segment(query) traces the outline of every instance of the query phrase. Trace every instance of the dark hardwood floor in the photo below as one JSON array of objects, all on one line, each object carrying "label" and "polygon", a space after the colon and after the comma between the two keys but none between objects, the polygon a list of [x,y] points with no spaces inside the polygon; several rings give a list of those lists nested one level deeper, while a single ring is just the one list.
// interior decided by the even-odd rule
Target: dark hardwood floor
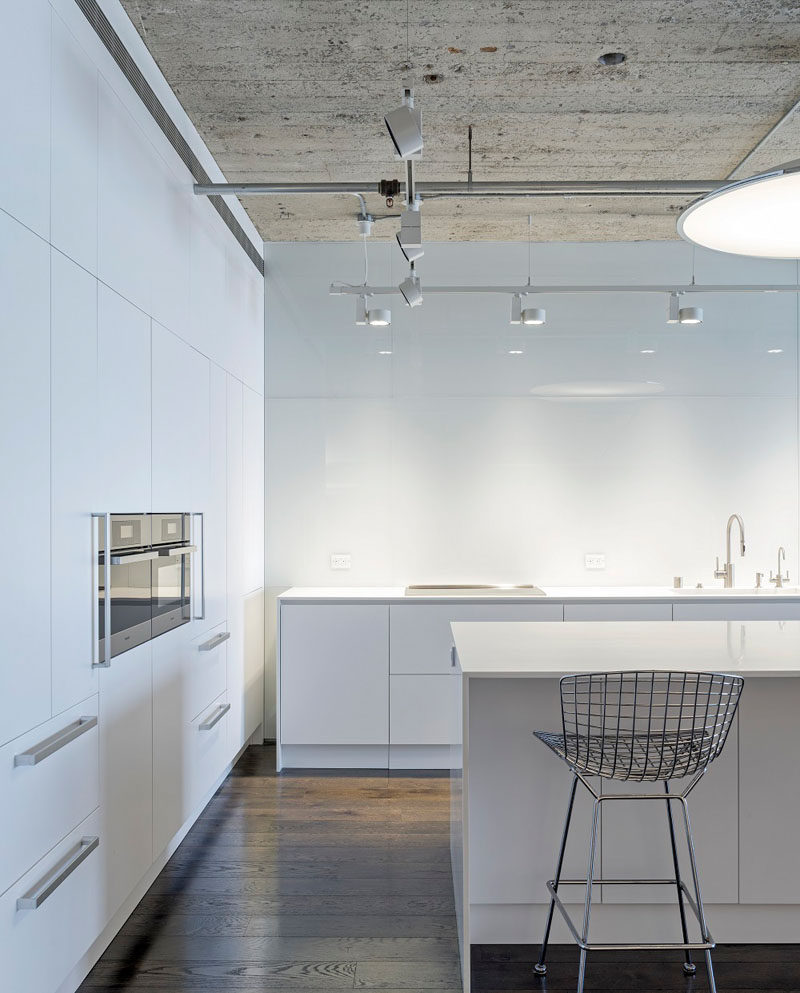
[{"label": "dark hardwood floor", "polygon": [[[436,774],[356,773],[276,774],[274,747],[250,747],[82,986],[80,992],[125,991],[132,993],[243,993],[353,990],[410,991],[459,990],[460,982],[449,858],[449,780]],[[552,946],[545,982],[531,975],[536,946],[485,945],[473,947],[473,986],[482,993],[511,990],[562,993],[576,989],[577,953],[573,946]],[[707,986],[701,967],[695,980],[685,980],[674,954],[595,954],[588,961],[586,992],[705,993]],[[796,946],[729,946],[718,949],[715,955],[719,993],[798,993],[800,989],[800,948]]]}]

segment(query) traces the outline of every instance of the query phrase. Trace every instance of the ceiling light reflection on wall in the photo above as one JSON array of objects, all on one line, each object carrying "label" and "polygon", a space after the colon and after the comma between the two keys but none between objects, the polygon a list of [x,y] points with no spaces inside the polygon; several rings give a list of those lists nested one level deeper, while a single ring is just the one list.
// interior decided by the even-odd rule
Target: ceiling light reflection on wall
[{"label": "ceiling light reflection on wall", "polygon": [[688,207],[678,218],[677,229],[680,236],[690,243],[725,253],[755,257],[781,259],[800,259],[800,159],[770,171],[731,183],[704,196]]},{"label": "ceiling light reflection on wall", "polygon": [[778,354],[783,354],[783,348],[776,347],[767,349],[767,354],[773,355]]}]

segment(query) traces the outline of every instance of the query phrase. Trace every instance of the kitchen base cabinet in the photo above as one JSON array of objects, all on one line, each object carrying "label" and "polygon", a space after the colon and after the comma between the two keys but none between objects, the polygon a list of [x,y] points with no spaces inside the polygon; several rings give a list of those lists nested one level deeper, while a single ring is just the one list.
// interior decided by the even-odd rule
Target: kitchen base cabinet
[{"label": "kitchen base cabinet", "polygon": [[0,848],[0,894],[24,872],[65,837],[99,805],[98,700],[95,696],[0,748],[0,794],[3,798],[2,837]]},{"label": "kitchen base cabinet", "polygon": [[100,670],[99,689],[99,709],[102,830],[103,842],[100,853],[104,883],[102,895],[104,923],[110,919],[153,862],[153,818],[152,795],[153,769],[152,678],[152,649],[154,642],[148,642],[115,657],[110,668]]},{"label": "kitchen base cabinet", "polygon": [[290,745],[356,745],[385,746],[389,744],[389,607],[385,605],[315,605],[286,605],[281,608],[281,742]]},{"label": "kitchen base cabinet", "polygon": [[[103,915],[105,882],[103,852],[105,841],[103,837],[100,812],[96,810],[78,825],[0,897],[0,962],[2,966],[2,988],[10,993],[55,993],[80,957],[86,952],[106,923]],[[47,898],[36,907],[36,897],[55,876],[62,880]]]},{"label": "kitchen base cabinet", "polygon": [[390,676],[390,737],[389,762],[390,768],[402,768],[405,762],[413,763],[405,768],[441,768],[449,766],[450,746],[458,741],[459,723],[454,677],[450,675],[416,675],[394,674]]},{"label": "kitchen base cabinet", "polygon": [[800,680],[793,678],[748,680],[742,695],[739,712],[739,744],[740,832],[741,850],[749,855],[740,861],[740,902],[750,904],[800,904],[800,860],[796,827],[800,818],[800,770],[797,741],[800,710]]}]

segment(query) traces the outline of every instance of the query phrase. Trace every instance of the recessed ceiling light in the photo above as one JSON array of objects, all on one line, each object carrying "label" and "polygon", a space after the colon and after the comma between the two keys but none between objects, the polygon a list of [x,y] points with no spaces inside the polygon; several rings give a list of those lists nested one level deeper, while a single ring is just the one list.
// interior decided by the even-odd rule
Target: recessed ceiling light
[{"label": "recessed ceiling light", "polygon": [[601,65],[605,67],[617,66],[622,64],[626,61],[627,57],[623,52],[608,52],[599,56],[597,61]]},{"label": "recessed ceiling light", "polygon": [[800,258],[800,159],[770,171],[731,183],[706,195],[687,208],[680,216],[677,223],[678,234],[686,240],[702,247],[732,254],[766,258]]},{"label": "recessed ceiling light", "polygon": [[781,348],[771,348],[767,349],[767,354],[782,354],[784,350]]}]

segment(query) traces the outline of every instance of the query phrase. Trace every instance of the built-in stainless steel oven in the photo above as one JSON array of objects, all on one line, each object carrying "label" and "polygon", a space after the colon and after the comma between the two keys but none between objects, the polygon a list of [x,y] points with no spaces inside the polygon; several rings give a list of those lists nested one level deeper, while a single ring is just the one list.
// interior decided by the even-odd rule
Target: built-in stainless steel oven
[{"label": "built-in stainless steel oven", "polygon": [[[192,619],[192,554],[198,550],[192,541],[192,525],[193,515],[186,513],[169,514],[97,514],[97,554],[98,572],[96,622],[97,640],[96,664],[108,664],[111,658],[187,622]],[[111,636],[106,644],[107,631]]]}]

